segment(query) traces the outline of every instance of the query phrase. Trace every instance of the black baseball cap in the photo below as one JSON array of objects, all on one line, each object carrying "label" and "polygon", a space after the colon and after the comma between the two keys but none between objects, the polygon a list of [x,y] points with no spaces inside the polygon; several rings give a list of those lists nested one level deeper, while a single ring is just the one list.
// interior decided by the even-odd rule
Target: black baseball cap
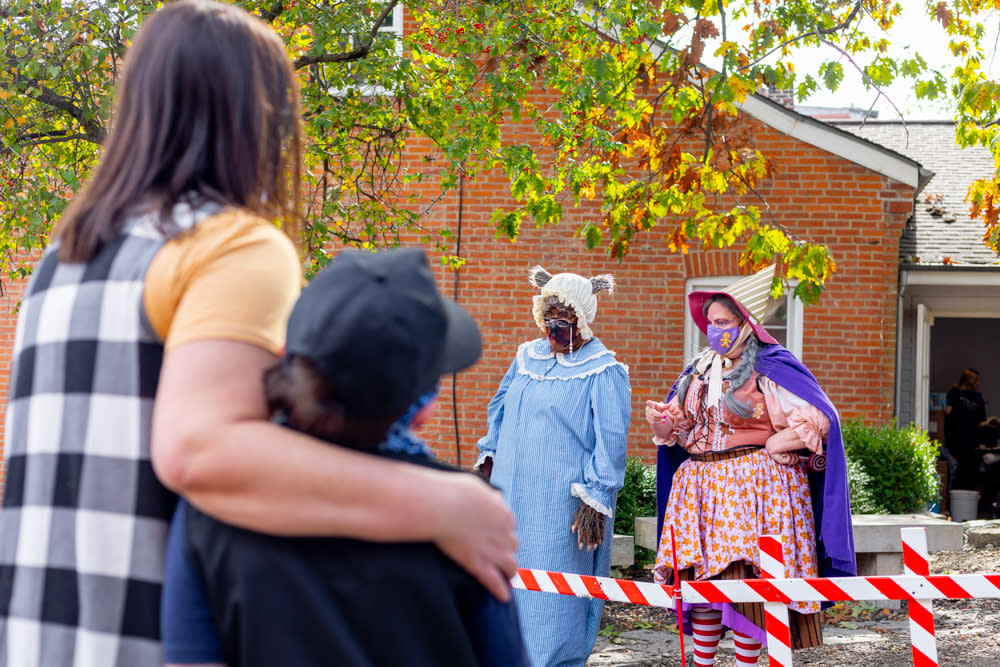
[{"label": "black baseball cap", "polygon": [[418,248],[401,248],[377,251],[344,250],[304,288],[288,320],[286,354],[301,356],[311,361],[325,377],[332,395],[344,404],[350,416],[362,418],[381,418],[402,415],[418,398],[432,390],[442,375],[459,371],[473,365],[481,354],[481,338],[478,326],[466,310],[439,293],[424,251]]}]

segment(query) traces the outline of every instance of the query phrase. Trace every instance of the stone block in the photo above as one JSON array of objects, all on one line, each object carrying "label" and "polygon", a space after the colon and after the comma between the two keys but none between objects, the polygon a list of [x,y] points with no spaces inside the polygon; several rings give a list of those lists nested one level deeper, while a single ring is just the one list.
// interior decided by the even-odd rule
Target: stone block
[{"label": "stone block", "polygon": [[[894,515],[852,515],[855,549],[857,553],[902,553],[900,528],[905,527],[923,527],[926,531],[928,551],[960,550],[963,546],[964,541],[962,524],[920,514],[898,514]],[[898,574],[898,572],[880,572],[876,574]]]},{"label": "stone block", "polygon": [[656,517],[636,517],[635,522],[635,544],[641,547],[654,551],[658,550],[659,528],[656,524]]},{"label": "stone block", "polygon": [[1000,527],[995,526],[988,526],[972,527],[965,531],[969,544],[976,547],[993,546],[1000,545]]},{"label": "stone block", "polygon": [[613,567],[623,567],[632,565],[634,562],[634,536],[615,534],[613,540],[613,547],[611,565]]},{"label": "stone block", "polygon": [[902,552],[856,552],[857,576],[872,576],[901,575],[903,571]]}]

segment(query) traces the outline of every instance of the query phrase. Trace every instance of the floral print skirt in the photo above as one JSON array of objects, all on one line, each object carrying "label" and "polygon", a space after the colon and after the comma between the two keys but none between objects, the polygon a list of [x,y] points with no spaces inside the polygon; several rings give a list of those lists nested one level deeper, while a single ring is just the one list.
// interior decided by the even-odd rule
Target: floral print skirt
[{"label": "floral print skirt", "polygon": [[[675,473],[666,509],[654,571],[655,581],[665,583],[672,580],[673,556],[671,545],[670,525],[674,526],[678,569],[690,568],[695,579],[701,580],[716,577],[730,564],[741,560],[751,564],[755,575],[760,577],[758,539],[762,535],[778,535],[782,537],[786,574],[790,578],[818,576],[815,529],[807,471],[804,463],[788,466],[773,461],[761,448],[749,454],[719,461],[685,461]],[[819,602],[794,602],[788,608],[804,613],[819,612]]]}]

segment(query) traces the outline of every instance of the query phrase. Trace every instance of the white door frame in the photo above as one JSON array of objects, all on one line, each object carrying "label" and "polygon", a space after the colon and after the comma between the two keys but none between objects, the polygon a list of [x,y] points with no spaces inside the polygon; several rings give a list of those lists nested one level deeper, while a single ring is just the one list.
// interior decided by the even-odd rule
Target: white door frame
[{"label": "white door frame", "polygon": [[917,303],[915,359],[915,390],[914,423],[918,428],[926,429],[928,425],[929,409],[929,385],[931,329],[934,321],[934,313],[929,307],[922,303]]}]

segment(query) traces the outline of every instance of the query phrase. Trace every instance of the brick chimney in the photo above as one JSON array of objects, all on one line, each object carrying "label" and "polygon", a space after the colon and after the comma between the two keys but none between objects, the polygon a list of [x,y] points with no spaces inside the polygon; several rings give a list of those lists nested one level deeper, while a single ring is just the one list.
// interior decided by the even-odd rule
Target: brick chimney
[{"label": "brick chimney", "polygon": [[768,86],[765,95],[770,99],[790,109],[794,109],[795,100],[793,90],[790,88],[779,88],[775,86]]}]

